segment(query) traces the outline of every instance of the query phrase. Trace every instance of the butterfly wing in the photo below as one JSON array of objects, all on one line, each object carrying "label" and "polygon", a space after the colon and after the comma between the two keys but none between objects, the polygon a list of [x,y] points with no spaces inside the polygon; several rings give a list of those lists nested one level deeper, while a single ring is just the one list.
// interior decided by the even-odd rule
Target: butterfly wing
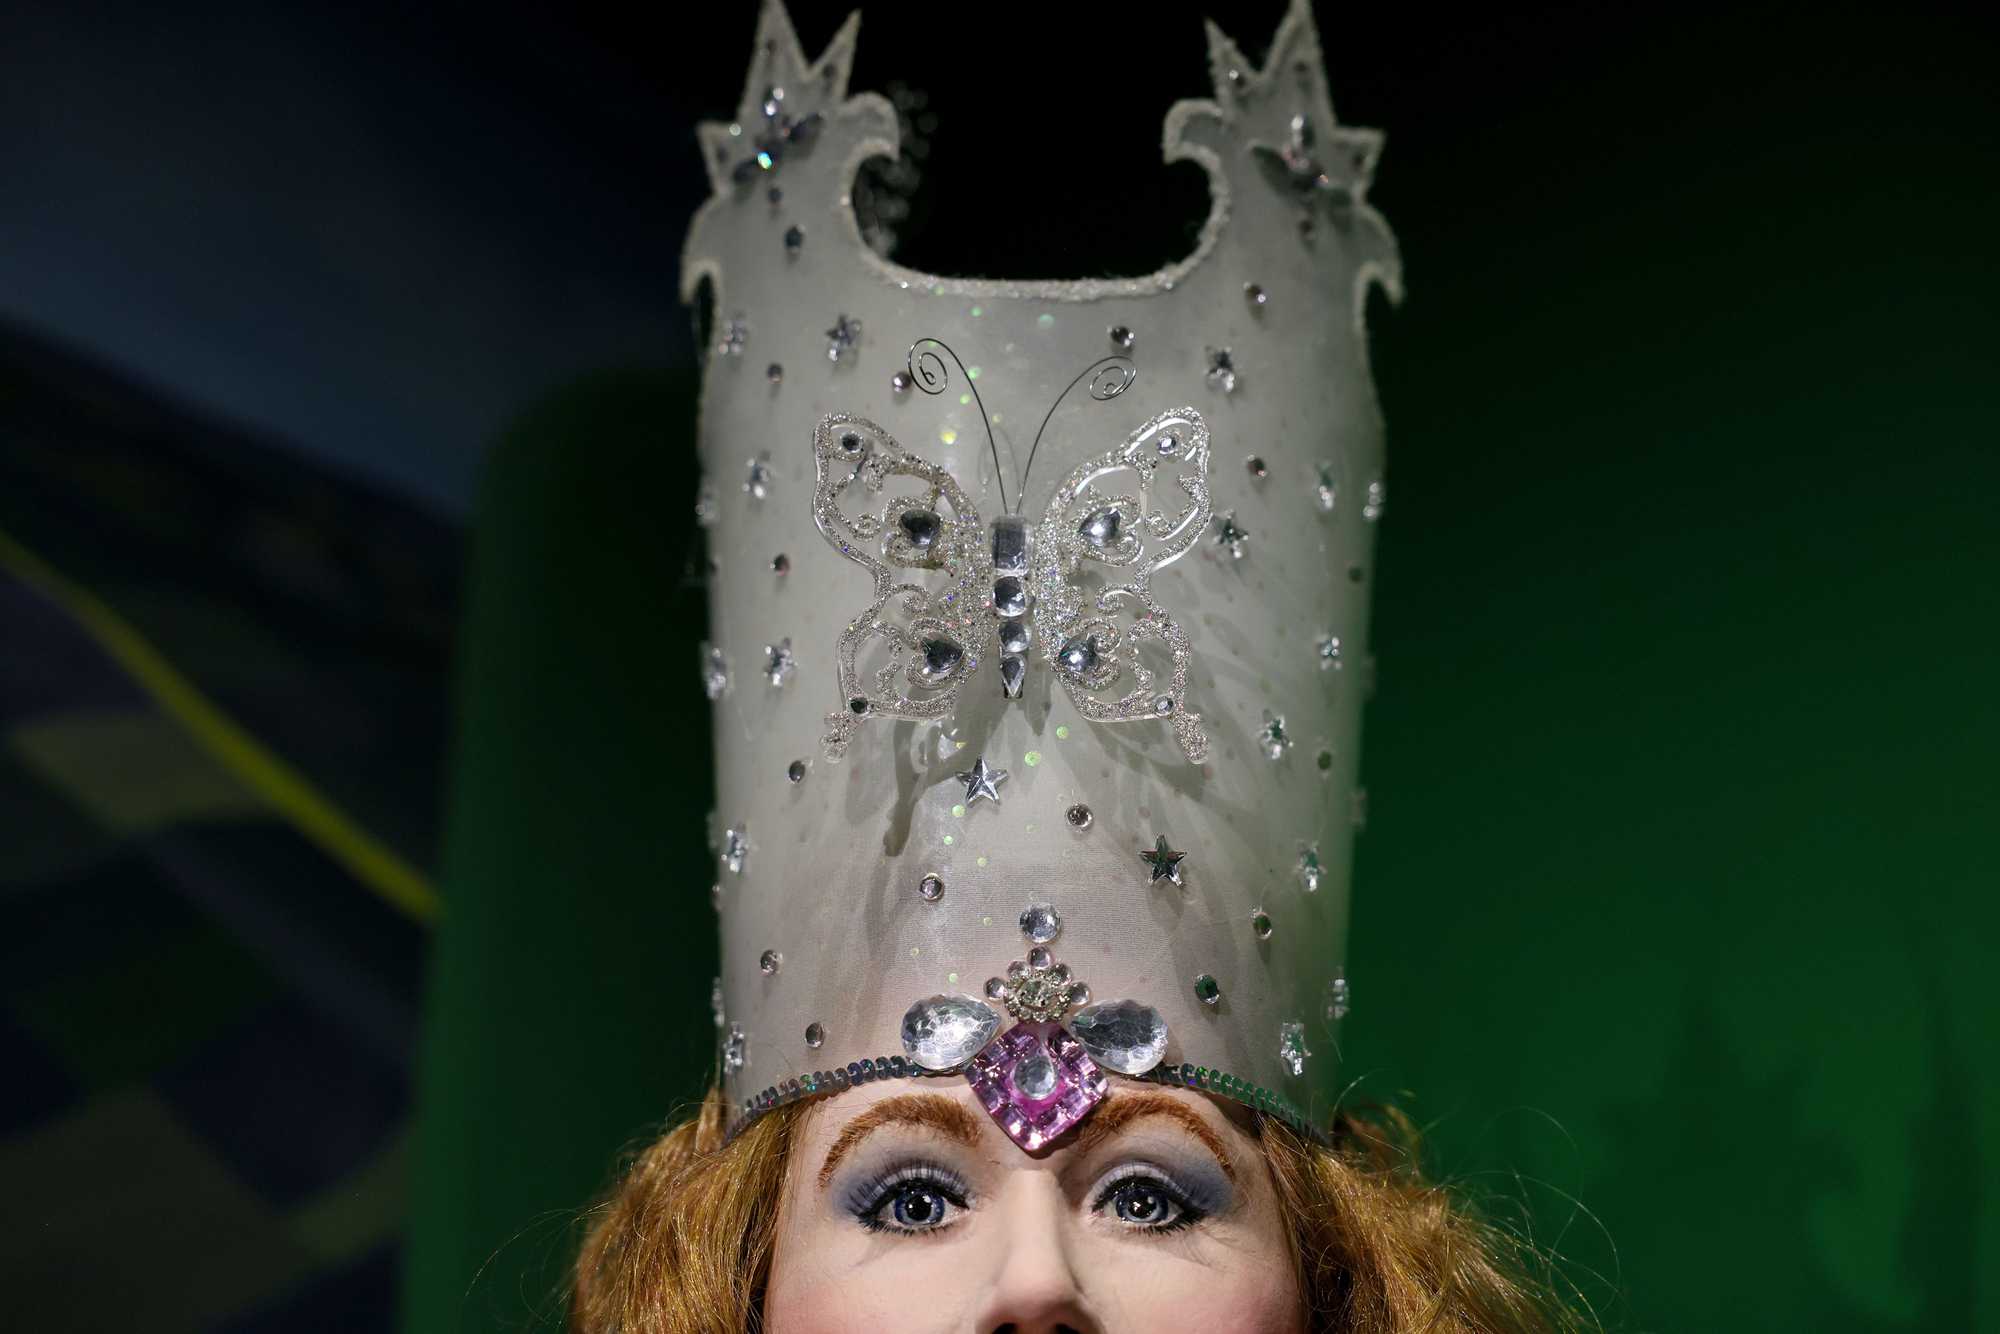
[{"label": "butterfly wing", "polygon": [[[1208,750],[1200,715],[1185,707],[1190,650],[1187,633],[1152,594],[1151,576],[1187,552],[1210,522],[1209,432],[1200,414],[1184,406],[1153,417],[1118,448],[1077,465],[1058,488],[1038,526],[1033,555],[1037,638],[1043,655],[1082,716],[1094,722],[1168,721],[1190,762],[1201,763]],[[1165,677],[1142,662],[1140,649],[1151,641],[1164,646],[1168,661]],[[1123,694],[1107,697],[1130,677],[1131,685]],[[1106,488],[1129,483],[1135,490],[1120,493]]]},{"label": "butterfly wing", "polygon": [[989,629],[981,618],[992,583],[991,556],[981,519],[950,472],[907,451],[881,426],[849,414],[828,414],[816,425],[813,443],[816,471],[813,511],[816,526],[834,551],[872,574],[873,599],[842,631],[835,649],[842,708],[827,716],[822,746],[829,759],[838,759],[861,724],[869,718],[936,719],[951,713],[966,679],[975,671]]}]

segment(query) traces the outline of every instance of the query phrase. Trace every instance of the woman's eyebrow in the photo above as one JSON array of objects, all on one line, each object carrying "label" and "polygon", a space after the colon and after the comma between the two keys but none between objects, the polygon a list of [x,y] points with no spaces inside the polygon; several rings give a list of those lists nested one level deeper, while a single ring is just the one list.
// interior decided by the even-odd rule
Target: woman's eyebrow
[{"label": "woman's eyebrow", "polygon": [[1198,1139],[1217,1159],[1226,1177],[1235,1182],[1237,1174],[1222,1140],[1200,1115],[1177,1098],[1161,1093],[1121,1094],[1104,1101],[1079,1127],[1076,1149],[1080,1156],[1133,1122],[1145,1117],[1159,1116],[1174,1120]]},{"label": "woman's eyebrow", "polygon": [[911,1125],[931,1130],[969,1148],[978,1148],[983,1127],[974,1113],[953,1099],[934,1093],[910,1093],[887,1098],[864,1111],[843,1127],[830,1149],[818,1173],[818,1184],[824,1189],[840,1162],[874,1130],[889,1124]]}]

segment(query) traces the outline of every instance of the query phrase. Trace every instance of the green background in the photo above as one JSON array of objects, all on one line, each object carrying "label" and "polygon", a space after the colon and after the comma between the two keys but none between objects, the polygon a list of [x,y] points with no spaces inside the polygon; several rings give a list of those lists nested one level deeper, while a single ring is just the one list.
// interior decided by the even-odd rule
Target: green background
[{"label": "green background", "polygon": [[[1401,237],[1411,297],[1370,313],[1391,457],[1374,607],[1379,679],[1363,746],[1371,813],[1356,859],[1347,1062],[1365,1094],[1398,1100],[1429,1127],[1436,1167],[1570,1257],[1572,1275],[1611,1327],[1638,1330],[2000,1330],[1994,991],[2000,731],[1994,703],[2000,476],[1992,401],[2000,218],[1993,92],[1950,58],[1967,34],[1941,18],[1898,42],[1935,58],[1901,65],[1869,53],[1870,20],[1846,13],[1853,58],[1759,63],[1825,14],[1671,26],[1445,134],[1390,135],[1376,197]],[[519,425],[489,461],[474,534],[445,880],[450,913],[436,951],[406,1309],[412,1330],[513,1328],[555,1311],[576,1207],[604,1182],[615,1154],[698,1092],[711,1060],[707,725],[694,674],[704,598],[692,549],[692,374],[633,370],[582,382]]]}]

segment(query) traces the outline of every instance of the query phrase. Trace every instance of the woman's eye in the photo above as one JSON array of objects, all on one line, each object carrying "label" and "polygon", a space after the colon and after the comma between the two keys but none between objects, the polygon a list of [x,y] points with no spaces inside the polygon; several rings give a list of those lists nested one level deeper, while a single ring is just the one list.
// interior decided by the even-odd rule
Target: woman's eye
[{"label": "woman's eye", "polygon": [[1133,1227],[1156,1231],[1170,1231],[1198,1222],[1202,1214],[1163,1181],[1145,1177],[1132,1177],[1110,1185],[1100,1199],[1100,1207],[1108,1206],[1117,1220]]},{"label": "woman's eye", "polygon": [[929,1231],[940,1227],[964,1202],[940,1184],[921,1181],[911,1181],[895,1185],[861,1215],[862,1224],[872,1230]]}]

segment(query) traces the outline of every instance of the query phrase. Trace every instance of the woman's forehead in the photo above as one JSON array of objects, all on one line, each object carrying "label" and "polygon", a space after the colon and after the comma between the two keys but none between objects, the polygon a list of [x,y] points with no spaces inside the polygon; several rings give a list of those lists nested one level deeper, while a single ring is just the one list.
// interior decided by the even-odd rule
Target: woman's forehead
[{"label": "woman's forehead", "polygon": [[[1058,1139],[1046,1153],[1031,1155],[1019,1150],[984,1110],[968,1084],[939,1080],[934,1087],[913,1088],[907,1083],[874,1083],[822,1101],[812,1108],[803,1125],[801,1144],[818,1170],[833,1149],[845,1158],[876,1134],[922,1135],[953,1141],[1008,1165],[1026,1167],[1038,1162],[1075,1155],[1142,1125],[1156,1129],[1168,1124],[1204,1141],[1227,1162],[1230,1147],[1243,1145],[1254,1133],[1251,1110],[1221,1103],[1197,1091],[1166,1086],[1118,1087],[1078,1127]],[[831,1173],[831,1162],[820,1173]]]}]

